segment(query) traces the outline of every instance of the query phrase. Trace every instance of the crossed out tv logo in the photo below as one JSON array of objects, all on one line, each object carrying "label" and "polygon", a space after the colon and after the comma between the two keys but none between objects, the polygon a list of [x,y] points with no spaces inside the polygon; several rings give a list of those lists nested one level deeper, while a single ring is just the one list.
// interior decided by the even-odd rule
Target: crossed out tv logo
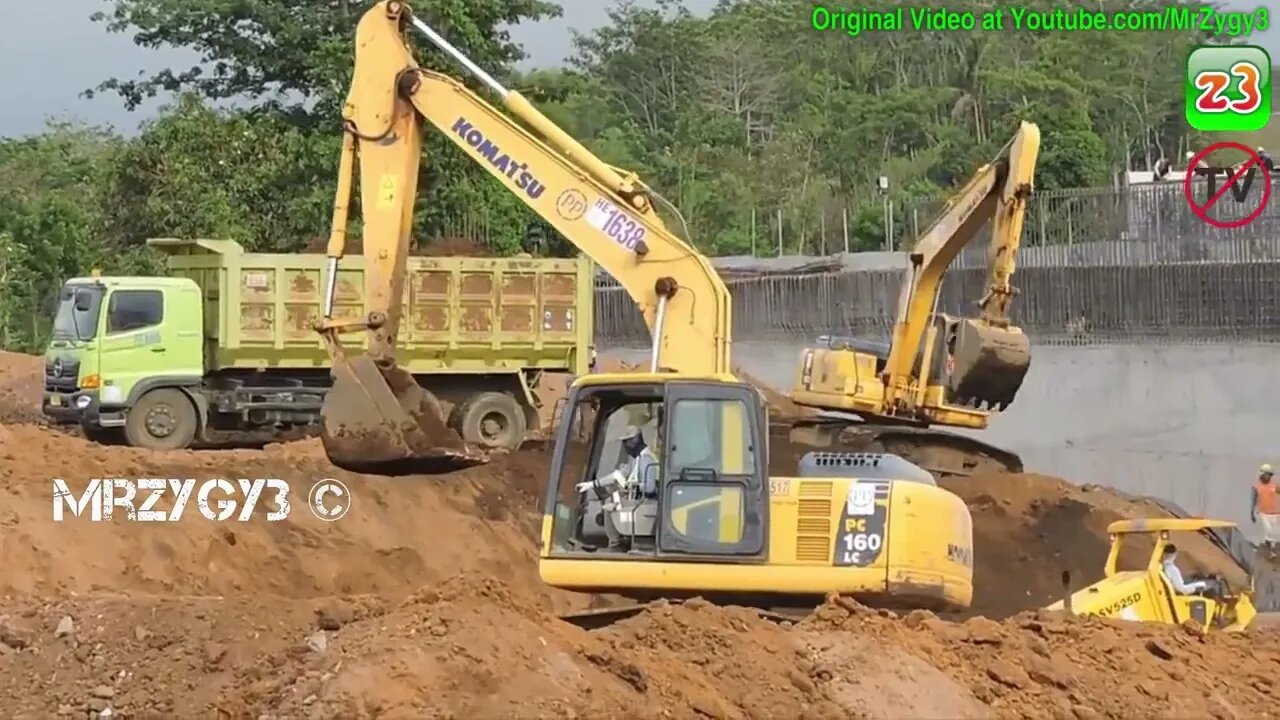
[{"label": "crossed out tv logo", "polygon": [[[1207,224],[1220,229],[1238,228],[1253,222],[1263,215],[1269,205],[1272,188],[1272,174],[1259,152],[1236,142],[1217,142],[1191,157],[1183,182],[1184,193],[1191,211]],[[1210,154],[1231,150],[1246,157],[1241,163],[1226,167],[1212,165],[1207,161]]]},{"label": "crossed out tv logo", "polygon": [[[204,480],[167,478],[92,478],[77,492],[73,491],[65,479],[57,478],[52,480],[53,520],[62,523],[68,516],[93,522],[110,521],[121,510],[128,520],[139,522],[177,522],[187,515],[193,502],[199,515],[213,522],[232,521],[246,522],[261,514],[269,523],[288,519],[292,509],[290,483],[281,479],[236,479],[215,478]],[[326,522],[341,519],[351,510],[352,496],[347,486],[338,480],[326,478],[312,485],[307,495],[307,506],[316,517]]]}]

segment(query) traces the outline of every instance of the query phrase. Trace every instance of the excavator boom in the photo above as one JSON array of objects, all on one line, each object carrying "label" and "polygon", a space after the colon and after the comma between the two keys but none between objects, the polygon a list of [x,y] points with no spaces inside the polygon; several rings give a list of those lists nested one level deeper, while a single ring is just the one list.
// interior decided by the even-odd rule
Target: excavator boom
[{"label": "excavator boom", "polygon": [[910,268],[886,367],[888,375],[885,402],[892,412],[929,412],[925,391],[929,383],[928,363],[920,363],[920,356],[931,357],[938,339],[931,331],[930,317],[934,314],[945,273],[961,251],[990,219],[992,223],[988,283],[978,317],[961,319],[954,331],[952,346],[946,349],[953,361],[946,377],[952,395],[967,405],[1003,408],[1013,400],[1030,364],[1029,341],[1019,329],[1010,327],[1009,309],[1016,291],[1009,282],[1013,272],[1040,139],[1038,127],[1024,121],[997,161],[985,166],[955,195],[910,252]]},{"label": "excavator boom", "polygon": [[[417,472],[446,472],[485,461],[447,430],[436,401],[392,360],[401,313],[413,210],[422,149],[421,122],[431,124],[618,281],[638,304],[654,338],[652,369],[729,380],[730,306],[728,290],[706,258],[668,229],[653,208],[654,194],[634,176],[606,165],[539,112],[520,94],[505,88],[416,17],[405,3],[383,0],[366,12],[358,25],[354,73],[344,113],[345,137],[330,245],[330,279],[321,331],[329,340],[336,381],[322,409],[325,452],[340,466],[359,469],[405,466]],[[363,323],[339,323],[332,319],[333,279],[345,246],[346,208],[358,162],[370,315]],[[491,90],[518,123],[451,77],[419,68],[404,33],[411,24]],[[337,339],[338,333],[361,329],[369,333],[368,355],[347,359]]]}]

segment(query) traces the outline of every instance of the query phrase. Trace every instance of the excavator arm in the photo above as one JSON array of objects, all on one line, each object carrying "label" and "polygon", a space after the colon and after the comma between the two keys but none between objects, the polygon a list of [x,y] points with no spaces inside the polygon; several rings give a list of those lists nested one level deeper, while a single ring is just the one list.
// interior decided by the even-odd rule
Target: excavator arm
[{"label": "excavator arm", "polygon": [[992,237],[988,253],[989,278],[977,318],[962,318],[955,327],[953,347],[948,348],[953,363],[947,378],[953,395],[975,405],[1002,407],[1012,401],[1030,363],[1029,344],[1024,333],[1010,325],[1009,310],[1016,290],[1011,283],[1025,215],[1026,203],[1033,189],[1033,176],[1040,140],[1039,128],[1025,121],[994,163],[983,166],[947,205],[909,254],[910,266],[885,368],[885,414],[917,414],[920,407],[927,411],[930,362],[937,339],[930,318],[935,312],[943,279],[952,262],[988,221],[992,222]]},{"label": "excavator arm", "polygon": [[[730,298],[726,287],[706,258],[668,229],[653,208],[653,194],[636,177],[605,164],[539,112],[521,94],[506,89],[416,17],[405,3],[383,0],[367,11],[358,25],[353,79],[344,111],[344,140],[329,248],[329,276],[323,321],[318,324],[333,357],[335,382],[322,411],[326,453],[340,466],[361,470],[407,464],[416,472],[446,472],[484,461],[445,428],[438,402],[394,364],[393,356],[402,309],[413,209],[422,150],[422,122],[430,123],[620,283],[640,307],[654,340],[651,370],[729,380]],[[358,322],[337,322],[332,318],[334,281],[345,246],[349,200],[358,168],[369,315]],[[449,76],[419,68],[404,32],[410,23],[486,85],[519,123]],[[338,340],[339,332],[368,331],[368,355],[347,359]]]}]

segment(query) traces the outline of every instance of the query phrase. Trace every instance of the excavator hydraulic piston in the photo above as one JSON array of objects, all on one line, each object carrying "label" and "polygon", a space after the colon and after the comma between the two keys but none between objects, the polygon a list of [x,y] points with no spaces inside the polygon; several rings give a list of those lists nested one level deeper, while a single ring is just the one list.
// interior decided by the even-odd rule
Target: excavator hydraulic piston
[{"label": "excavator hydraulic piston", "polygon": [[1001,328],[978,319],[966,318],[958,321],[955,330],[955,345],[952,355],[953,365],[950,372],[949,387],[958,401],[964,404],[995,410],[1002,410],[1012,403],[1029,369],[1031,354],[1029,338],[1020,330],[1012,327]]}]

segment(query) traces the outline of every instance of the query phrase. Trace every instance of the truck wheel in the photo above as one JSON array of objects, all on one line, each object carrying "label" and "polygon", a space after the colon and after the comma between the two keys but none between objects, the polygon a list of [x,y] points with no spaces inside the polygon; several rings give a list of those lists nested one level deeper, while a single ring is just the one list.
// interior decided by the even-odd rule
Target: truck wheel
[{"label": "truck wheel", "polygon": [[518,448],[528,428],[523,408],[515,398],[508,394],[499,392],[482,392],[470,398],[462,404],[457,413],[457,430],[466,442],[488,448]]},{"label": "truck wheel", "polygon": [[197,431],[198,421],[195,407],[185,393],[177,389],[166,388],[149,391],[127,412],[125,435],[130,445],[155,450],[174,450],[186,448],[192,441]]}]

